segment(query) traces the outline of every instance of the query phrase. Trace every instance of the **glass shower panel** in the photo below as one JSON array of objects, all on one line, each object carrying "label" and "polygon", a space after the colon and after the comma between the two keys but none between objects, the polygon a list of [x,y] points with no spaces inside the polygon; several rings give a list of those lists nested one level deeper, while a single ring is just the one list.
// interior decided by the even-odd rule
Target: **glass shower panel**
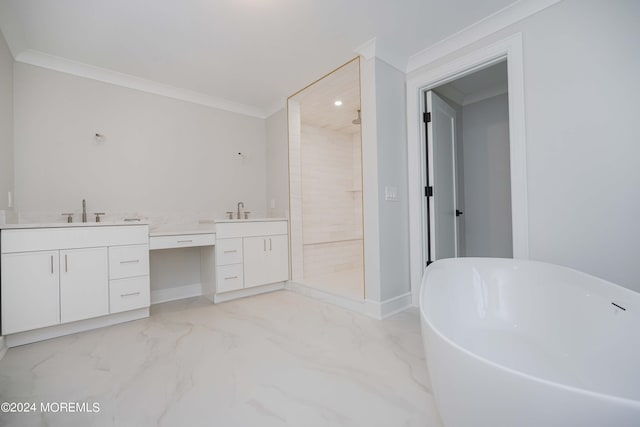
[{"label": "glass shower panel", "polygon": [[292,252],[292,281],[351,299],[363,300],[364,295],[362,177],[359,60],[355,59],[288,99],[289,124],[290,176],[290,209]]}]

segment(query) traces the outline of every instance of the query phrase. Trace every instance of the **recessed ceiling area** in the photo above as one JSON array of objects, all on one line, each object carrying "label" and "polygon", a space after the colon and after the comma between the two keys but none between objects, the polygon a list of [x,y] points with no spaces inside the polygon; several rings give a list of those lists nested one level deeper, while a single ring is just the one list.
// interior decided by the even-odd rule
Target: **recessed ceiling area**
[{"label": "recessed ceiling area", "polygon": [[404,71],[409,56],[512,4],[515,0],[456,0],[452,1],[432,0],[373,1],[311,0],[108,0],[0,0],[0,27],[16,60],[30,53],[42,53],[238,103],[267,112],[284,98],[355,56],[355,48],[376,37],[376,55]]},{"label": "recessed ceiling area", "polygon": [[[360,128],[359,124],[354,124],[353,120],[357,118],[360,105],[359,63],[357,59],[341,67],[303,90],[290,99],[300,104],[300,119],[303,124],[344,133],[354,133],[359,132]],[[342,105],[335,105],[335,100],[340,100]]]}]

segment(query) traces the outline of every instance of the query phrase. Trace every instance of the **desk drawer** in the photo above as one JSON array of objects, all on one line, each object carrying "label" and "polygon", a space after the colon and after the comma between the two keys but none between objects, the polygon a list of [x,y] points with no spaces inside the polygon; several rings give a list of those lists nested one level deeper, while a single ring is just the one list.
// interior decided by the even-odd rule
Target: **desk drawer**
[{"label": "desk drawer", "polygon": [[242,238],[233,238],[229,239],[218,239],[216,243],[216,265],[220,266],[239,263],[242,263],[243,259],[243,245]]},{"label": "desk drawer", "polygon": [[129,277],[149,275],[149,249],[148,245],[135,245],[131,246],[118,246],[109,248],[109,274],[110,279],[119,279]]},{"label": "desk drawer", "polygon": [[216,293],[226,292],[241,289],[244,287],[243,270],[243,264],[231,264],[233,265],[228,265],[216,267]]},{"label": "desk drawer", "polygon": [[150,306],[150,287],[149,276],[139,276],[139,277],[111,280],[109,285],[110,289],[110,313],[116,313]]},{"label": "desk drawer", "polygon": [[201,234],[178,235],[170,236],[154,236],[150,237],[150,250],[162,249],[179,248],[189,247],[210,246],[216,244],[215,233],[203,233]]}]

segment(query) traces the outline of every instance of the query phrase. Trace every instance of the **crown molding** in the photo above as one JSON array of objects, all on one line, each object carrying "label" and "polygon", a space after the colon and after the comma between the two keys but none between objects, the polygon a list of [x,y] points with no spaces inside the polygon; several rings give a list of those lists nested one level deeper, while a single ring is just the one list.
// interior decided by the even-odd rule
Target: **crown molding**
[{"label": "crown molding", "polygon": [[107,69],[32,50],[27,50],[18,54],[14,59],[18,62],[36,66],[123,87],[170,98],[231,112],[263,119],[266,117],[264,109],[238,103],[191,90],[176,87]]},{"label": "crown molding", "polygon": [[19,52],[26,49],[26,41],[22,30],[19,26],[12,6],[9,2],[0,2],[0,24],[1,32],[14,59]]},{"label": "crown molding", "polygon": [[563,0],[520,0],[438,42],[413,55],[409,58],[406,70],[407,74],[421,67],[429,64],[461,48],[520,21],[562,1]]},{"label": "crown molding", "polygon": [[505,83],[490,87],[479,92],[469,95],[465,96],[462,105],[466,106],[482,101],[501,95],[508,93],[508,86],[506,81]]},{"label": "crown molding", "polygon": [[465,98],[464,94],[449,84],[444,85],[440,86],[434,90],[441,95],[456,103],[460,106],[464,105]]},{"label": "crown molding", "polygon": [[282,110],[286,107],[286,98],[284,97],[279,97],[277,101],[273,102],[271,105],[266,108],[264,114],[264,118],[267,118],[278,112]]},{"label": "crown molding", "polygon": [[382,49],[380,43],[377,43],[376,36],[352,50],[366,60],[374,58],[382,61],[401,72],[405,74],[406,60],[404,60],[399,56],[394,54],[390,51]]},{"label": "crown molding", "polygon": [[376,37],[374,37],[359,46],[354,48],[353,50],[367,60],[373,58],[376,54]]}]

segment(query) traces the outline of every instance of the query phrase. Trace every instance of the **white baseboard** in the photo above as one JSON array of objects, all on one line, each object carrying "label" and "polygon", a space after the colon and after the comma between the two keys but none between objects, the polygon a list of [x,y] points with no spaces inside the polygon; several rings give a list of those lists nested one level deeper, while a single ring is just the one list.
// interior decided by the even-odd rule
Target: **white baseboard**
[{"label": "white baseboard", "polygon": [[358,312],[372,318],[380,320],[405,310],[411,306],[411,292],[380,302],[369,300],[356,300],[341,296],[298,283],[289,281],[286,285],[286,289],[319,300],[356,312]]},{"label": "white baseboard", "polygon": [[286,283],[282,282],[277,283],[254,287],[241,289],[233,291],[213,295],[213,302],[217,304],[235,299],[247,297],[265,293],[281,290],[285,288],[285,284]]},{"label": "white baseboard", "polygon": [[202,286],[199,282],[197,284],[181,286],[171,288],[163,289],[151,290],[151,304],[155,304],[189,298],[203,295]]},{"label": "white baseboard", "polygon": [[407,309],[412,306],[412,296],[410,292],[408,293],[379,302],[371,301],[367,301],[373,308],[376,314],[375,318],[384,319]]},{"label": "white baseboard", "polygon": [[8,348],[44,340],[94,329],[149,317],[149,307],[123,312],[75,322],[28,331],[7,335],[4,337]]},{"label": "white baseboard", "polygon": [[6,353],[8,348],[6,342],[6,341],[3,336],[0,336],[0,361],[4,357]]}]

